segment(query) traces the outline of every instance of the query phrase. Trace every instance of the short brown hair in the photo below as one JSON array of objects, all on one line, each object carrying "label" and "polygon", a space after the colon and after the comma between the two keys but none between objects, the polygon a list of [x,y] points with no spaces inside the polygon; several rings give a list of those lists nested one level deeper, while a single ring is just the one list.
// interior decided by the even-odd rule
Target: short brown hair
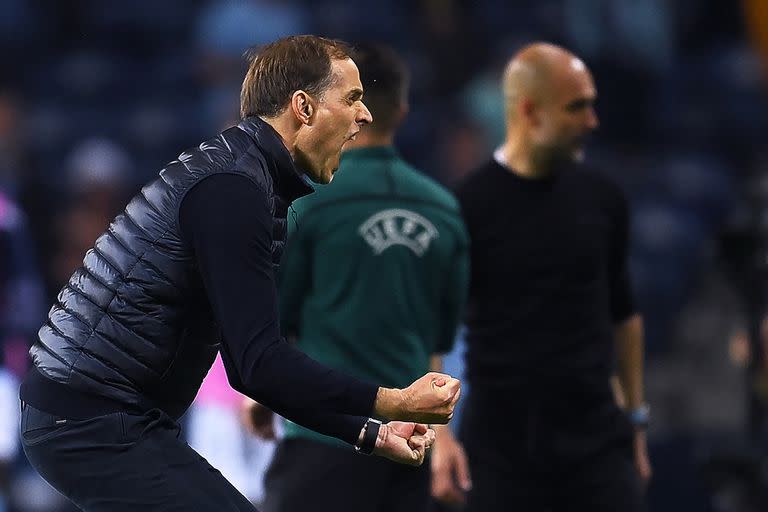
[{"label": "short brown hair", "polygon": [[371,113],[374,121],[369,128],[379,133],[393,133],[399,124],[401,109],[408,104],[408,92],[410,77],[407,67],[403,61],[392,48],[381,44],[371,43],[357,43],[354,48],[353,58],[359,70],[364,92],[363,101]]},{"label": "short brown hair", "polygon": [[246,55],[249,61],[249,66],[241,90],[241,117],[257,116],[274,117],[283,112],[295,91],[303,90],[312,95],[321,95],[335,81],[330,68],[332,60],[341,60],[350,58],[352,51],[349,45],[343,41],[324,38],[312,35],[301,35],[282,38],[262,47],[249,50]]}]

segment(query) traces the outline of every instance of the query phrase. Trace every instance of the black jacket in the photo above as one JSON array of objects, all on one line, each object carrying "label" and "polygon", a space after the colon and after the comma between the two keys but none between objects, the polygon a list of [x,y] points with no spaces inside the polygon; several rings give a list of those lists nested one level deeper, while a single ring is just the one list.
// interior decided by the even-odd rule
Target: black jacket
[{"label": "black jacket", "polygon": [[43,376],[83,393],[101,396],[135,409],[158,407],[175,417],[179,417],[192,401],[217,352],[219,335],[191,249],[183,240],[179,224],[179,208],[185,194],[206,177],[220,173],[244,175],[265,191],[273,219],[272,262],[278,266],[286,235],[286,216],[289,202],[313,190],[296,171],[288,152],[273,129],[258,118],[250,118],[195,148],[183,153],[137,194],[86,254],[83,266],[75,272],[60,293],[30,353],[36,368]]}]

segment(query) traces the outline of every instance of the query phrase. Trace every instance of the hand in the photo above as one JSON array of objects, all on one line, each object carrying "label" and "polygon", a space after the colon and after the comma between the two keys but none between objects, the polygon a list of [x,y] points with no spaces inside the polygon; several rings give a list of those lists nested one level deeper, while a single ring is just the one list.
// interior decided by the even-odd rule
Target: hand
[{"label": "hand", "polygon": [[457,441],[448,427],[442,426],[436,428],[436,440],[431,459],[432,475],[431,493],[434,499],[447,505],[461,505],[465,503],[465,493],[471,490],[471,480],[467,456],[461,444]]},{"label": "hand", "polygon": [[652,477],[652,469],[647,450],[647,443],[645,431],[637,430],[634,437],[634,454],[636,467],[642,482],[647,485]]},{"label": "hand", "polygon": [[241,405],[241,422],[246,429],[256,436],[266,440],[270,440],[275,438],[275,432],[273,419],[274,415],[270,409],[259,403],[249,398],[245,398]]},{"label": "hand", "polygon": [[412,421],[422,423],[446,424],[452,417],[455,406],[459,399],[461,384],[459,380],[442,373],[430,372],[415,381],[405,389],[400,390],[380,388],[375,403],[375,410],[379,415],[392,420]]},{"label": "hand", "polygon": [[413,466],[420,466],[424,461],[427,450],[431,448],[435,440],[435,432],[423,424],[394,421],[381,425],[373,454],[383,457],[396,462]]}]

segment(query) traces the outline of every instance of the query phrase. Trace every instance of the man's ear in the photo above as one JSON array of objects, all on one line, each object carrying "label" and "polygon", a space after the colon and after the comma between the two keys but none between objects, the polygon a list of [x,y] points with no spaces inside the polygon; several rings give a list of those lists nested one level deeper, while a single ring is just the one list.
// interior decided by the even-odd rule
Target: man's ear
[{"label": "man's ear", "polygon": [[538,125],[540,121],[539,112],[535,103],[529,98],[522,98],[517,105],[517,115],[520,119],[524,119],[534,126]]},{"label": "man's ear", "polygon": [[314,111],[315,111],[313,100],[309,94],[302,90],[298,90],[293,93],[291,100],[291,107],[293,112],[296,117],[302,124],[309,125],[312,123]]}]

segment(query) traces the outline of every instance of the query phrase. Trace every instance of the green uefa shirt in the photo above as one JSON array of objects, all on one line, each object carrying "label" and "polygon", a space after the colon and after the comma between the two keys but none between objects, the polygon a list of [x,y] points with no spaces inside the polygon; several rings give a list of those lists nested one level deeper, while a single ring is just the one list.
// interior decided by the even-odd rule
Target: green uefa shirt
[{"label": "green uefa shirt", "polygon": [[[378,385],[403,388],[428,371],[431,354],[450,352],[468,287],[468,237],[456,199],[445,189],[404,162],[391,146],[346,150],[332,184],[318,187],[316,192],[294,202],[295,214],[289,213],[289,238],[281,263],[279,287],[282,332],[294,337],[300,349],[316,360]],[[300,437],[336,441],[286,421],[285,438]]]}]

